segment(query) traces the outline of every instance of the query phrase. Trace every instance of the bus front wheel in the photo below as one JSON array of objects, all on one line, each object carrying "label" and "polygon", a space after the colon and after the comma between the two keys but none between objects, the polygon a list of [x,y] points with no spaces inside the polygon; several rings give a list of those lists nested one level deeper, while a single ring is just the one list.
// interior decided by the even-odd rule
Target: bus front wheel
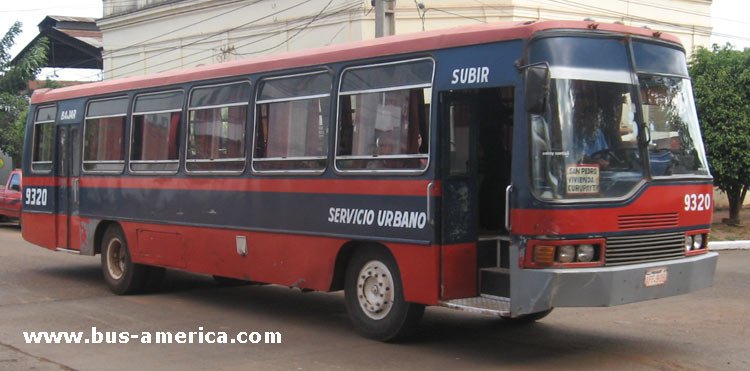
[{"label": "bus front wheel", "polygon": [[345,299],[347,312],[356,331],[366,337],[382,341],[393,341],[408,335],[415,329],[418,321],[424,312],[424,305],[406,302],[403,296],[403,288],[398,267],[390,253],[382,249],[365,249],[355,253],[348,265],[345,278]]},{"label": "bus front wheel", "polygon": [[123,231],[119,225],[112,225],[106,231],[102,239],[101,260],[102,271],[106,282],[112,292],[119,295],[123,295],[136,293],[142,290],[149,276],[149,267],[144,265],[133,263]]},{"label": "bus front wheel", "polygon": [[527,314],[516,317],[501,317],[504,322],[516,324],[528,324],[533,323],[547,316],[552,312],[554,308],[552,308],[539,312]]}]

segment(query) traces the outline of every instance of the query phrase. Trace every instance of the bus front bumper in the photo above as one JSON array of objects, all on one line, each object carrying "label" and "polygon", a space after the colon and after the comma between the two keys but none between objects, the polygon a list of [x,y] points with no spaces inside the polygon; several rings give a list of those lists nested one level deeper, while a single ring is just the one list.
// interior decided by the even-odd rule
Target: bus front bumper
[{"label": "bus front bumper", "polygon": [[520,277],[514,277],[512,290],[511,311],[513,316],[537,312],[553,307],[588,307],[611,306],[666,297],[692,292],[712,285],[719,253],[709,252],[701,255],[670,261],[652,262],[626,266],[570,269],[521,269]]}]

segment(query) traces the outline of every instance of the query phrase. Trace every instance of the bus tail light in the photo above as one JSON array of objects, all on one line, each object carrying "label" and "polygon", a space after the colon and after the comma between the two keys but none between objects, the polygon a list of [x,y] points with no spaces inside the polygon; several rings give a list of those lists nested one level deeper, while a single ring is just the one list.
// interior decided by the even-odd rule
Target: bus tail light
[{"label": "bus tail light", "polygon": [[699,231],[690,231],[686,233],[685,238],[685,255],[690,256],[704,253],[708,251],[708,237],[709,235],[707,230],[701,230]]},{"label": "bus tail light", "polygon": [[603,262],[605,243],[605,239],[593,239],[589,240],[532,240],[528,242],[523,267],[530,268],[559,267],[588,267],[603,266]]}]

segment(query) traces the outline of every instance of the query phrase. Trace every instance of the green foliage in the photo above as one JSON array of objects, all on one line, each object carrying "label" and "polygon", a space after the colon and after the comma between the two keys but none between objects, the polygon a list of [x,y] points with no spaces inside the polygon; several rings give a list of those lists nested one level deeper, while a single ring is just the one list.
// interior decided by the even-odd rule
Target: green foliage
[{"label": "green foliage", "polygon": [[15,22],[0,41],[0,150],[8,154],[13,158],[15,166],[20,166],[23,141],[23,135],[28,107],[27,82],[33,80],[47,60],[48,43],[46,39],[42,39],[26,51],[26,55],[11,66],[11,59],[10,50],[15,43],[15,38],[21,33],[22,27],[21,22]]},{"label": "green foliage", "polygon": [[693,54],[690,64],[690,72],[693,82],[697,108],[708,157],[715,185],[727,193],[730,203],[730,219],[736,219],[750,183],[750,48],[743,51],[734,50],[730,44],[721,47],[714,45],[712,49],[701,48]]}]

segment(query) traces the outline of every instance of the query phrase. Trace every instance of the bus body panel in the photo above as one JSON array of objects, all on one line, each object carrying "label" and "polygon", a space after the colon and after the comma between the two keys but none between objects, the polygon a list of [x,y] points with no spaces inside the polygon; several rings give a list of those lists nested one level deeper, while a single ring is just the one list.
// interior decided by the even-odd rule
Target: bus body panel
[{"label": "bus body panel", "polygon": [[[709,228],[713,209],[713,188],[711,184],[678,184],[674,183],[662,184],[654,182],[645,186],[643,190],[617,205],[613,202],[588,207],[583,205],[549,206],[545,208],[518,208],[512,210],[513,232],[524,236],[543,236],[547,238],[555,238],[555,236],[589,234],[600,235],[616,233],[634,233],[638,231],[652,231],[694,228]],[[697,202],[699,194],[701,199],[709,199],[699,206]],[[693,209],[692,195],[696,195],[696,203]],[[686,197],[691,198],[686,206]]]},{"label": "bus body panel", "polygon": [[[241,230],[139,223],[123,221],[121,224],[131,247],[133,261],[137,263],[169,267],[195,272],[234,278],[257,282],[272,283],[296,288],[329,291],[333,282],[334,268],[338,254],[348,239],[277,233],[253,232]],[[431,305],[436,304],[438,299],[437,287],[439,258],[439,247],[433,246],[389,243],[385,245],[391,252],[398,263],[404,284],[404,296],[410,301]],[[247,250],[244,255],[237,251],[238,236],[246,241]]]}]

